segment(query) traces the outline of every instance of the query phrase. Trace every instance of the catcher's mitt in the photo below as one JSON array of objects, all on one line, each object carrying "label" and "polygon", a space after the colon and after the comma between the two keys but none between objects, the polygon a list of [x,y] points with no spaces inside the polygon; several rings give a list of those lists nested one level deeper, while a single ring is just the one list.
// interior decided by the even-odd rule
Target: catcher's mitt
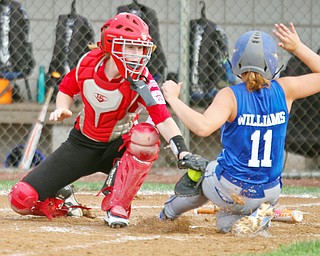
[{"label": "catcher's mitt", "polygon": [[[198,155],[192,154],[188,154],[178,161],[178,167],[181,169],[189,169],[189,170],[178,182],[175,187],[175,194],[181,196],[196,196],[201,194],[201,188],[200,184],[202,183],[204,173],[208,164],[207,160]],[[189,176],[189,171],[192,171],[191,170],[199,173],[201,175],[196,180]]]},{"label": "catcher's mitt", "polygon": [[193,154],[188,154],[178,161],[178,168],[181,169],[191,169],[197,171],[205,172],[207,166],[209,162],[205,159],[199,155]]}]

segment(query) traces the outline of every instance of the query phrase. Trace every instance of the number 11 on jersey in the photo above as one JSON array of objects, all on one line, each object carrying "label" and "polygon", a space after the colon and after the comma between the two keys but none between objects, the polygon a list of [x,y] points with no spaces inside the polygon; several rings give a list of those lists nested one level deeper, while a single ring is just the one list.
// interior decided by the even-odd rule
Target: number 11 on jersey
[{"label": "number 11 on jersey", "polygon": [[272,162],[270,158],[271,154],[272,134],[272,130],[267,130],[267,132],[263,135],[263,139],[265,142],[263,155],[263,159],[259,160],[258,157],[259,147],[261,132],[260,130],[256,130],[251,136],[252,145],[251,154],[251,158],[248,162],[248,166],[251,167],[270,167],[272,166]]}]

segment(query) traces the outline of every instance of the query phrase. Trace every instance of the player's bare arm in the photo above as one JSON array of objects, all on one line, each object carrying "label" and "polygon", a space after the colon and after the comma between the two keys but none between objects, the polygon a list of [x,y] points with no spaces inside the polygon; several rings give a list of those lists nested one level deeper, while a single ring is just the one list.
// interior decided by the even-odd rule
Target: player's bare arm
[{"label": "player's bare arm", "polygon": [[[172,117],[171,117],[169,118],[168,118],[163,122],[156,125],[160,133],[167,142],[170,143],[170,140],[174,137],[178,135],[182,136],[181,132],[175,121],[174,121]],[[180,158],[181,158],[186,155],[191,153],[187,151],[182,151],[176,156]]]},{"label": "player's bare arm", "polygon": [[166,141],[169,142],[171,138],[177,135],[181,135],[180,129],[179,128],[171,116],[170,118],[168,118],[163,122],[156,125],[159,131]]},{"label": "player's bare arm", "polygon": [[73,104],[73,100],[70,96],[59,91],[57,95],[56,102],[56,109],[50,114],[49,119],[51,121],[61,121],[71,116],[72,114],[72,112],[70,110],[71,105]]},{"label": "player's bare arm", "polygon": [[304,62],[312,71],[316,73],[320,72],[320,56],[313,51],[307,46],[301,42],[300,38],[295,29],[293,23],[290,23],[290,28],[281,23],[279,24],[275,24],[275,28],[274,33],[278,38],[281,42],[278,42],[278,47],[279,46],[285,50],[290,52],[297,56],[300,60]]},{"label": "player's bare arm", "polygon": [[219,92],[214,100],[210,106],[203,114],[196,111],[192,109],[188,106],[182,101],[178,98],[180,91],[181,83],[177,84],[172,81],[168,81],[163,84],[162,89],[165,97],[168,102],[180,120],[191,130],[196,134],[203,137],[208,136],[212,133],[220,128],[229,118],[232,112],[231,106],[234,106],[234,98],[233,94],[230,89],[224,89]]},{"label": "player's bare arm", "polygon": [[309,74],[301,76],[293,77],[285,77],[277,79],[277,80],[281,85],[284,90],[286,97],[288,109],[290,111],[292,104],[294,100],[310,96],[316,93],[320,93],[320,73],[312,73],[314,74]]},{"label": "player's bare arm", "polygon": [[[299,36],[296,31],[294,25],[290,22],[290,28],[281,23],[279,24],[275,24],[275,28],[274,33],[280,41],[278,45],[284,49],[294,54],[306,64],[313,72],[318,73],[320,72],[320,56],[313,51],[300,40]],[[293,101],[297,99],[307,97],[314,94],[319,92],[320,88],[319,79],[319,74],[309,74],[304,76],[294,77],[285,77],[277,79],[282,86],[286,95],[287,105],[290,112]]]}]

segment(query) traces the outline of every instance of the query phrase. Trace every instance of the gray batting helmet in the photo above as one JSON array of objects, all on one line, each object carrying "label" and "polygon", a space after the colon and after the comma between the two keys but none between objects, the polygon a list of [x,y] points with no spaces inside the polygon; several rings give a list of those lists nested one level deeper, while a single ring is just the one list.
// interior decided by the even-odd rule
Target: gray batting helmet
[{"label": "gray batting helmet", "polygon": [[233,73],[236,75],[240,75],[245,72],[251,71],[256,72],[268,79],[272,79],[276,72],[278,65],[277,45],[271,36],[264,32],[260,31],[249,31],[240,36],[235,45],[235,47],[231,62],[232,66]]}]

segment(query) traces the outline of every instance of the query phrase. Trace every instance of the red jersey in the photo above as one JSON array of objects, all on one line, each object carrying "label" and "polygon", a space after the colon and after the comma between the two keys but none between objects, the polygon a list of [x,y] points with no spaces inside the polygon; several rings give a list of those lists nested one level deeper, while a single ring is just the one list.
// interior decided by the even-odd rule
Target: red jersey
[{"label": "red jersey", "polygon": [[152,120],[156,124],[161,123],[170,117],[164,98],[156,82],[150,73],[147,77],[149,89],[157,104],[148,108],[142,98],[134,91],[130,89],[130,83],[125,79],[121,77],[109,81],[104,72],[106,62],[108,61],[108,57],[99,49],[88,52],[78,63],[77,68],[70,71],[64,78],[59,86],[59,90],[73,98],[76,95],[80,93],[83,105],[82,111],[78,115],[75,125],[75,128],[81,131],[84,135],[93,140],[101,142],[107,142],[115,139],[128,132],[137,118],[142,109],[146,108]]}]

